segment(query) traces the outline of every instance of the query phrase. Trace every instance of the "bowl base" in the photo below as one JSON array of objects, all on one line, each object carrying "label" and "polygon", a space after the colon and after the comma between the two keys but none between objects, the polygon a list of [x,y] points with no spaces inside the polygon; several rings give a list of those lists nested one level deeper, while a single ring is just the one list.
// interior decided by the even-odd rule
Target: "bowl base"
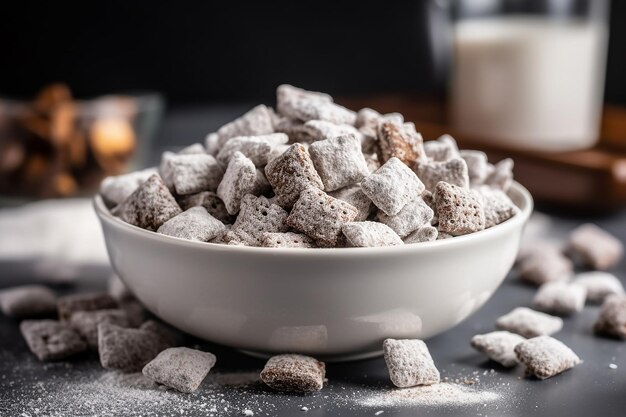
[{"label": "bowl base", "polygon": [[[382,350],[378,351],[374,351],[354,354],[323,355],[310,355],[322,361],[331,363],[336,362],[343,362],[363,360],[375,358],[382,356],[383,352]],[[268,359],[278,353],[270,353],[258,351],[242,349],[236,349],[240,352],[253,357],[263,359]]]}]

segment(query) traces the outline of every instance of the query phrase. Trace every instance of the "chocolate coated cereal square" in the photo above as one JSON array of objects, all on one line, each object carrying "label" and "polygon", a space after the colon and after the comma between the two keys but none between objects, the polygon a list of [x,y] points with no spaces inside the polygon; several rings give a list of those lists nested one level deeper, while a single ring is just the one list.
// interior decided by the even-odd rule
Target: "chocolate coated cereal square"
[{"label": "chocolate coated cereal square", "polygon": [[512,367],[517,365],[518,360],[514,350],[515,346],[527,339],[517,334],[506,331],[495,331],[486,334],[476,335],[471,339],[471,346],[478,351],[484,354],[494,361],[499,363],[505,367]]},{"label": "chocolate coated cereal square", "polygon": [[195,392],[216,362],[216,356],[210,353],[184,347],[177,347],[175,348],[169,348],[159,353],[153,360],[146,364],[142,371],[143,375],[156,382],[185,393]]},{"label": "chocolate coated cereal square", "polygon": [[39,285],[25,285],[6,289],[0,292],[0,308],[5,315],[16,318],[35,317],[50,315],[56,313],[57,298],[54,292],[45,286]]},{"label": "chocolate coated cereal square", "polygon": [[434,363],[426,345],[423,341],[415,339],[404,339],[400,340],[392,339],[386,339],[383,344],[384,357],[392,383],[396,386],[401,388],[422,385],[430,385],[440,383],[440,374]]},{"label": "chocolate coated cereal square", "polygon": [[260,374],[261,379],[266,385],[275,390],[286,392],[312,392],[321,390],[323,386],[325,374],[325,364],[311,357],[297,354],[283,354],[272,357],[268,360]]},{"label": "chocolate coated cereal square", "polygon": [[179,238],[204,242],[211,240],[218,236],[225,228],[223,223],[209,214],[205,208],[201,206],[197,206],[189,209],[165,222],[157,231],[158,233]]},{"label": "chocolate coated cereal square", "polygon": [[476,232],[484,229],[485,225],[485,219],[481,196],[474,190],[460,187],[440,181],[435,188],[434,197],[438,219],[438,227],[439,231],[456,236]]},{"label": "chocolate coated cereal square", "polygon": [[561,342],[549,336],[540,336],[522,342],[515,347],[515,352],[519,361],[525,365],[527,375],[533,375],[542,380],[552,377],[574,367],[582,362],[578,356],[569,348]]},{"label": "chocolate coated cereal square", "polygon": [[366,221],[362,222],[353,222],[345,223],[342,227],[343,233],[351,244],[356,247],[367,247],[390,246],[395,246],[404,244],[398,235],[389,227],[382,223]]},{"label": "chocolate coated cereal square", "polygon": [[324,190],[329,191],[334,191],[344,187],[352,185],[359,182],[369,174],[369,169],[361,151],[361,145],[359,140],[353,135],[347,135],[318,141],[311,144],[309,148],[309,153],[314,166],[324,185]]},{"label": "chocolate coated cereal square", "polygon": [[496,327],[500,329],[516,333],[527,338],[531,338],[544,335],[550,335],[561,330],[563,326],[563,319],[536,311],[530,309],[525,307],[518,307],[508,313],[498,318],[496,322]]},{"label": "chocolate coated cereal square", "polygon": [[53,320],[25,320],[20,323],[20,330],[32,353],[34,353],[40,361],[51,361],[63,359],[84,351],[87,349],[87,345],[80,336],[69,324]]}]

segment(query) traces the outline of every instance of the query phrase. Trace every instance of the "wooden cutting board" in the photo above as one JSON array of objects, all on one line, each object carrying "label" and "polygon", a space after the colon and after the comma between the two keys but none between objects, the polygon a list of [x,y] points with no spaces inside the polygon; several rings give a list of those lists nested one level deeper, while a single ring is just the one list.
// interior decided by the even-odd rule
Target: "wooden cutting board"
[{"label": "wooden cutting board", "polygon": [[383,113],[396,111],[402,113],[408,121],[413,121],[426,140],[434,139],[445,133],[451,134],[462,148],[484,150],[492,163],[509,156],[515,160],[515,178],[529,189],[538,203],[578,210],[605,211],[615,210],[626,206],[626,108],[608,105],[604,108],[600,142],[591,149],[567,152],[540,152],[522,151],[483,142],[478,138],[466,136],[454,131],[448,124],[445,101],[406,95],[384,95],[380,96],[352,98],[341,100],[341,104],[353,109],[371,107]]}]

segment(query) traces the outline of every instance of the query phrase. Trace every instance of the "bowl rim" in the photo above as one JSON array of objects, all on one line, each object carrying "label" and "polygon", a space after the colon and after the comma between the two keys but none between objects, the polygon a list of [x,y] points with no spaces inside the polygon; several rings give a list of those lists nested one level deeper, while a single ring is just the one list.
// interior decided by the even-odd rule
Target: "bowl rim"
[{"label": "bowl rim", "polygon": [[[190,247],[210,251],[216,251],[273,256],[280,254],[284,256],[294,255],[301,256],[331,256],[335,257],[364,255],[371,256],[397,254],[407,252],[428,252],[442,248],[463,245],[470,242],[479,242],[503,234],[518,227],[523,227],[533,211],[534,203],[530,192],[515,180],[508,192],[515,204],[520,210],[515,216],[493,227],[469,234],[447,239],[395,246],[373,247],[325,248],[270,248],[220,244],[189,240],[161,234],[134,226],[112,215],[106,206],[100,194],[96,194],[93,199],[93,205],[97,215],[101,222],[105,222],[118,229],[145,238],[176,246]],[[520,204],[516,203],[517,199]]]}]

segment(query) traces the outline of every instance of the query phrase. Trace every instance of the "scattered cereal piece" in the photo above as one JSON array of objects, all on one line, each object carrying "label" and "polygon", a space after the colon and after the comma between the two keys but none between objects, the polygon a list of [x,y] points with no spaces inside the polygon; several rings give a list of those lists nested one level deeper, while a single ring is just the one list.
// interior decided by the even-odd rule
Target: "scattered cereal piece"
[{"label": "scattered cereal piece", "polygon": [[369,174],[369,169],[361,151],[360,141],[353,135],[346,135],[314,142],[309,148],[309,154],[316,170],[322,180],[325,191],[334,191],[344,187],[352,185],[359,182]]},{"label": "scattered cereal piece", "polygon": [[107,369],[115,369],[125,372],[138,372],[149,362],[156,357],[158,353],[169,346],[157,333],[141,328],[137,329],[131,328],[125,328],[109,323],[102,323],[98,325],[98,348],[101,365]]},{"label": "scattered cereal piece", "polygon": [[460,158],[459,150],[456,142],[452,136],[445,134],[437,138],[439,139],[424,142],[424,150],[426,155],[431,161],[444,162],[454,158]]},{"label": "scattered cereal piece", "polygon": [[593,224],[588,223],[580,226],[571,233],[569,239],[569,251],[578,256],[588,265],[598,270],[605,270],[617,264],[623,255],[624,249],[622,242],[606,231]]},{"label": "scattered cereal piece", "polygon": [[358,213],[356,208],[345,202],[329,196],[322,191],[311,188],[303,191],[288,217],[287,222],[288,225],[314,239],[318,245],[326,247],[332,247],[337,245],[341,236],[341,231],[342,227],[345,223],[353,221]]},{"label": "scattered cereal piece", "polygon": [[483,151],[469,150],[461,150],[460,155],[465,161],[467,165],[470,184],[472,186],[482,185],[487,177],[488,173],[488,161],[487,156]]},{"label": "scattered cereal piece", "polygon": [[376,206],[388,215],[392,216],[398,214],[406,204],[416,199],[424,190],[424,185],[415,174],[415,173],[397,158],[392,157],[376,171],[365,178],[361,184],[363,192],[373,201]]},{"label": "scattered cereal piece", "polygon": [[72,314],[77,311],[90,311],[117,308],[117,303],[108,293],[83,293],[79,294],[73,294],[64,296],[59,298],[57,304],[58,314],[61,321],[69,320]]},{"label": "scattered cereal piece", "polygon": [[120,175],[107,177],[101,182],[100,189],[100,193],[106,202],[113,205],[119,204],[127,198],[143,183],[150,177],[157,172],[155,168],[149,168],[143,170]]},{"label": "scattered cereal piece", "polygon": [[363,222],[353,222],[345,223],[342,227],[342,231],[352,245],[356,247],[367,247],[390,246],[403,245],[403,242],[397,234],[389,227],[382,223],[365,221]]},{"label": "scattered cereal piece", "polygon": [[401,388],[422,385],[430,385],[440,383],[440,374],[434,363],[426,345],[423,341],[415,339],[404,339],[400,340],[392,339],[386,339],[383,343],[384,358],[387,366],[392,383],[396,386]]},{"label": "scattered cereal piece", "polygon": [[438,227],[440,232],[448,233],[455,236],[476,232],[484,229],[485,225],[485,221],[484,212],[480,195],[474,190],[460,187],[440,181],[435,188],[434,195],[434,199],[438,216]]},{"label": "scattered cereal piece", "polygon": [[424,149],[422,136],[406,124],[398,124],[391,121],[384,121],[379,123],[377,135],[378,139],[378,157],[381,162],[387,162],[390,158],[395,157],[407,165],[411,167],[418,161],[425,161],[426,157]]},{"label": "scattered cereal piece", "polygon": [[218,129],[219,143],[220,147],[224,145],[229,139],[238,136],[252,136],[269,134],[274,132],[272,116],[269,108],[264,105],[258,105],[240,117],[230,122]]},{"label": "scattered cereal piece", "polygon": [[56,312],[57,298],[54,292],[45,286],[39,285],[24,285],[5,289],[0,292],[0,308],[5,315],[16,318],[39,317],[53,314]]},{"label": "scattered cereal piece", "polygon": [[205,148],[204,147],[201,143],[194,143],[181,149],[177,154],[180,155],[199,154],[203,154],[207,153]]},{"label": "scattered cereal piece", "polygon": [[430,225],[433,215],[433,211],[424,201],[421,197],[417,197],[416,199],[406,204],[400,212],[393,216],[389,216],[382,211],[378,213],[377,217],[380,222],[388,226],[397,234],[402,238],[407,236],[419,228],[426,225]]},{"label": "scattered cereal piece", "polygon": [[287,85],[280,85],[277,90],[277,108],[280,114],[292,118],[304,121],[315,120],[321,120],[339,124],[345,124],[354,125],[356,118],[356,113],[341,106],[334,103],[328,95],[321,93],[307,91]]},{"label": "scattered cereal piece", "polygon": [[204,207],[197,206],[189,209],[165,222],[157,231],[158,233],[183,239],[205,242],[211,240],[220,234],[225,228],[223,223],[209,214]]},{"label": "scattered cereal piece", "polygon": [[265,233],[280,233],[285,232],[289,229],[286,223],[288,213],[278,205],[270,203],[268,199],[262,196],[258,197],[248,194],[242,200],[240,213],[230,231],[226,234],[225,239],[227,242],[240,243],[251,246],[260,246]]},{"label": "scattered cereal piece", "polygon": [[316,141],[348,135],[354,136],[359,141],[359,149],[362,142],[363,134],[357,129],[354,126],[346,124],[337,124],[321,120],[311,120],[304,123],[304,128],[308,133],[312,141]]},{"label": "scattered cereal piece", "polygon": [[464,188],[469,188],[469,179],[467,166],[464,160],[460,158],[454,158],[449,160],[440,162],[434,161],[430,161],[420,162],[416,164],[416,174],[424,184],[427,190],[433,191],[438,183],[441,181]]},{"label": "scattered cereal piece", "polygon": [[200,154],[191,154],[177,155],[172,157],[169,162],[172,172],[171,176],[176,193],[180,195],[194,194],[203,191],[215,191],[220,183],[224,174],[223,169],[214,157],[205,153]]},{"label": "scattered cereal piece", "polygon": [[481,335],[475,335],[471,340],[471,346],[478,351],[484,353],[492,360],[499,363],[505,367],[512,367],[517,365],[518,360],[514,350],[516,345],[527,339],[517,334],[506,331],[495,331]]},{"label": "scattered cereal piece", "polygon": [[257,166],[263,166],[267,164],[269,155],[271,154],[273,147],[287,143],[289,139],[287,135],[283,133],[274,133],[270,134],[257,136],[244,136],[234,137],[224,144],[219,151],[216,158],[220,163],[227,165],[236,151],[240,152],[249,159]]},{"label": "scattered cereal piece", "polygon": [[204,207],[208,213],[225,224],[229,224],[232,222],[232,218],[226,209],[224,202],[218,197],[216,193],[209,191],[204,191],[199,193],[182,196],[179,199],[180,208],[185,211],[193,207],[200,206]]},{"label": "scattered cereal piece", "polygon": [[148,230],[155,231],[166,221],[182,212],[174,198],[158,175],[154,174],[136,190],[125,200],[112,211],[112,214],[118,216],[124,221],[135,226]]},{"label": "scattered cereal piece", "polygon": [[322,390],[325,376],[325,364],[311,357],[297,354],[283,354],[271,357],[267,362],[260,374],[261,380],[271,388],[278,391],[293,392],[312,392]]},{"label": "scattered cereal piece", "polygon": [[551,248],[546,247],[541,251],[534,251],[529,255],[521,259],[518,266],[518,273],[520,279],[532,285],[539,286],[547,282],[568,280],[573,273],[573,264],[569,259],[564,256],[560,250],[554,247]]},{"label": "scattered cereal piece", "polygon": [[184,347],[177,347],[175,348],[169,348],[159,353],[153,360],[146,364],[142,371],[143,375],[156,382],[185,393],[195,392],[216,362],[216,356],[210,353]]},{"label": "scattered cereal piece", "polygon": [[513,167],[514,163],[512,159],[508,158],[503,160],[502,160],[493,166],[493,170],[487,177],[484,182],[485,184],[490,186],[501,190],[507,192],[511,185],[513,181]]},{"label": "scattered cereal piece", "polygon": [[586,288],[587,292],[586,300],[595,303],[602,303],[608,296],[613,294],[620,295],[624,294],[624,289],[620,280],[614,275],[606,272],[596,271],[578,273],[575,278],[574,282]]},{"label": "scattered cereal piece", "polygon": [[289,208],[297,201],[302,190],[311,187],[321,189],[324,187],[321,179],[315,169],[312,161],[308,153],[302,144],[297,143],[292,145],[280,156],[270,161],[265,168],[265,173],[269,182],[273,188],[277,198],[277,202],[280,206]]},{"label": "scattered cereal piece", "polygon": [[87,343],[88,347],[94,350],[98,349],[98,325],[101,323],[115,324],[121,327],[127,327],[130,325],[127,314],[123,309],[106,309],[105,310],[87,311],[75,311],[70,317],[69,322],[76,332],[82,336]]},{"label": "scattered cereal piece", "polygon": [[241,199],[247,194],[253,191],[256,183],[257,173],[254,163],[240,152],[236,152],[231,159],[225,173],[222,181],[217,190],[217,194],[223,201],[229,214],[234,215],[238,213],[240,209]]},{"label": "scattered cereal piece", "polygon": [[437,240],[438,235],[438,231],[435,227],[428,225],[419,228],[404,238],[404,244],[411,244],[432,241]]},{"label": "scattered cereal piece", "polygon": [[535,311],[525,307],[517,307],[509,313],[498,318],[496,322],[496,327],[500,329],[516,333],[527,338],[531,338],[544,335],[551,335],[561,330],[563,326],[563,321],[561,318]]},{"label": "scattered cereal piece", "polygon": [[582,311],[585,303],[586,293],[585,287],[574,283],[560,282],[547,282],[540,287],[533,299],[533,307],[544,312],[560,315],[568,315]]},{"label": "scattered cereal piece", "polygon": [[282,247],[291,248],[313,248],[317,247],[312,239],[303,234],[290,232],[285,232],[281,233],[265,233],[261,239],[261,247],[278,248]]},{"label": "scattered cereal piece", "polygon": [[515,352],[519,361],[525,365],[527,375],[533,375],[542,380],[552,377],[574,367],[582,362],[578,356],[569,348],[561,342],[549,336],[540,336],[522,342],[515,347]]},{"label": "scattered cereal piece", "polygon": [[372,202],[363,192],[359,184],[347,187],[328,193],[332,197],[349,203],[357,209],[358,213],[354,221],[366,221],[375,209],[375,207]]},{"label": "scattered cereal piece", "polygon": [[503,191],[485,186],[481,186],[476,188],[482,197],[483,206],[485,217],[485,228],[489,228],[501,223],[516,215],[520,211],[517,207]]},{"label": "scattered cereal piece", "polygon": [[69,324],[53,320],[26,320],[20,323],[20,330],[32,353],[34,353],[40,361],[50,361],[62,359],[87,350],[87,345]]},{"label": "scattered cereal piece", "polygon": [[619,295],[610,295],[604,300],[598,318],[595,323],[593,329],[598,334],[624,339],[626,339],[626,295],[623,294]]},{"label": "scattered cereal piece", "polygon": [[133,295],[120,278],[117,274],[113,273],[109,278],[107,288],[108,286],[108,293],[117,303],[124,301],[131,300],[135,297]]}]

